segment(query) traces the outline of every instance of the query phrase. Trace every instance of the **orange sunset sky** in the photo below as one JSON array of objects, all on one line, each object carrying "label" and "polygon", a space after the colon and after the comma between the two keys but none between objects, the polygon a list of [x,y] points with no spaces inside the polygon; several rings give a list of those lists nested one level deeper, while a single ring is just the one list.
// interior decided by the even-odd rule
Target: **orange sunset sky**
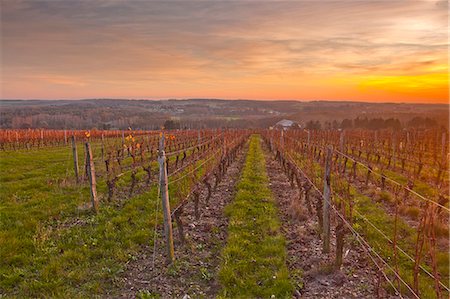
[{"label": "orange sunset sky", "polygon": [[448,102],[448,1],[344,1],[133,1],[39,1],[1,0],[1,99],[147,98],[152,99],[173,98],[280,99],[311,100],[351,100],[379,102]]}]

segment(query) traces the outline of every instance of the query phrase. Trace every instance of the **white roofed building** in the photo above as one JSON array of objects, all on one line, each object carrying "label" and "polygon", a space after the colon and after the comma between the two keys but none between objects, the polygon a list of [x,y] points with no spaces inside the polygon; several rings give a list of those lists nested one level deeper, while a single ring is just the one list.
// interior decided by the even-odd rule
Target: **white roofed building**
[{"label": "white roofed building", "polygon": [[275,128],[280,128],[285,130],[289,129],[300,128],[299,124],[298,123],[291,120],[284,119],[282,120],[281,120],[275,124]]}]

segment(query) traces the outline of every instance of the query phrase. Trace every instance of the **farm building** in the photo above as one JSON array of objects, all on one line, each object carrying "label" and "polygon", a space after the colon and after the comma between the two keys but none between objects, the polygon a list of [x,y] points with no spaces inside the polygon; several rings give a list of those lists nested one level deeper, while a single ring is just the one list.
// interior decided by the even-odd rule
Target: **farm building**
[{"label": "farm building", "polygon": [[301,126],[298,123],[291,120],[283,119],[276,123],[274,127],[280,129],[285,129],[283,130],[298,128]]}]

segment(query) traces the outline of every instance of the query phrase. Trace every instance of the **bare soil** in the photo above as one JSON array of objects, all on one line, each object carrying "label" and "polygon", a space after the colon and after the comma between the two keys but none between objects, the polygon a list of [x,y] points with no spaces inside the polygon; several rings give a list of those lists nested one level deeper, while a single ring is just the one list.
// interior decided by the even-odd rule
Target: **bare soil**
[{"label": "bare soil", "polygon": [[340,270],[334,269],[335,247],[334,229],[335,224],[332,220],[331,238],[331,252],[327,254],[322,253],[322,243],[319,232],[319,227],[316,215],[311,215],[299,199],[299,187],[291,185],[281,166],[266,149],[266,162],[271,188],[277,203],[282,223],[282,230],[287,242],[288,258],[287,263],[291,273],[297,273],[301,270],[294,295],[295,298],[377,298],[377,289],[378,289],[380,298],[387,298],[391,297],[382,288],[377,288],[378,277],[370,259],[364,251],[351,237],[347,236],[345,244],[343,264]]},{"label": "bare soil", "polygon": [[[173,229],[176,261],[173,265],[167,266],[166,261],[164,235],[162,226],[157,226],[156,250],[154,251],[152,246],[146,246],[134,260],[126,266],[125,272],[118,283],[120,289],[115,297],[124,298],[135,298],[144,294],[164,298],[214,298],[220,290],[217,274],[220,266],[220,252],[226,243],[228,222],[223,210],[226,205],[231,202],[235,194],[235,185],[238,180],[246,155],[247,147],[239,153],[237,159],[229,166],[225,175],[212,194],[208,205],[205,201],[207,190],[203,189],[200,196],[200,217],[196,220],[193,201],[184,206],[184,212],[181,218],[183,224],[186,242],[182,244],[176,224]],[[210,183],[214,187],[214,177]]]}]

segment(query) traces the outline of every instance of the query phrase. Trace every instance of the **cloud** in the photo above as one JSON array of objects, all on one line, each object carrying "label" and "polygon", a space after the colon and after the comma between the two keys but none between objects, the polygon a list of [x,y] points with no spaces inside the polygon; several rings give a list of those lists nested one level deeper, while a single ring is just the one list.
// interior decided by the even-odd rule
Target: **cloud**
[{"label": "cloud", "polygon": [[[102,90],[115,85],[138,88],[142,93],[162,95],[172,93],[162,89],[176,86],[189,90],[197,90],[199,97],[203,88],[213,86],[217,97],[221,97],[220,82],[226,82],[228,88],[243,90],[242,82],[256,86],[278,84],[278,89],[285,86],[284,82],[311,82],[323,77],[382,75],[419,75],[441,73],[448,70],[447,57],[448,42],[447,23],[448,11],[443,2],[425,1],[218,1],[205,2],[201,1],[18,1],[6,0],[1,2],[2,20],[2,66],[3,98],[24,94],[10,87],[20,85],[16,82],[30,77],[47,90],[59,80],[52,82],[43,78],[71,78],[65,82],[82,82],[87,96],[102,95]],[[292,96],[300,98],[311,92],[291,87]]]}]

